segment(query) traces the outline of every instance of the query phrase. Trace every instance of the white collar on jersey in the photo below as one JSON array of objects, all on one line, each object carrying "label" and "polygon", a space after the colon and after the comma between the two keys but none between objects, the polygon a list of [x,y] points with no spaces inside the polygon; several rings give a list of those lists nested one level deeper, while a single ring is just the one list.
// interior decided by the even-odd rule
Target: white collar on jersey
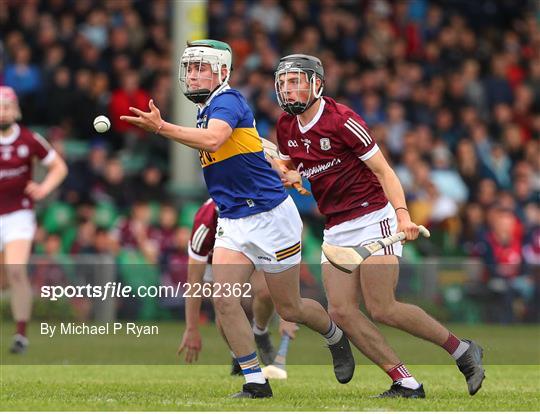
[{"label": "white collar on jersey", "polygon": [[19,126],[16,122],[13,127],[13,132],[9,135],[5,137],[0,137],[0,145],[8,145],[13,143],[18,137],[20,133],[20,128]]},{"label": "white collar on jersey", "polygon": [[325,101],[323,97],[321,97],[321,100],[318,111],[308,124],[304,126],[301,125],[300,120],[298,114],[297,116],[297,120],[299,129],[302,134],[304,134],[310,130],[319,120],[324,110],[325,105]]},{"label": "white collar on jersey", "polygon": [[204,104],[197,104],[197,105],[201,111],[210,104],[211,100],[216,96],[222,92],[226,90],[231,89],[228,83],[224,83],[215,90],[209,97],[205,102]]}]

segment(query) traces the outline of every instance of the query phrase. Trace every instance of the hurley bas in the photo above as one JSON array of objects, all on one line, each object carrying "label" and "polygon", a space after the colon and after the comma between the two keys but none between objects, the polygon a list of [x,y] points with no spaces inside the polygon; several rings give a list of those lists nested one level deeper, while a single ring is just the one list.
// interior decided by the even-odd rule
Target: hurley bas
[{"label": "hurley bas", "polygon": [[58,325],[42,322],[40,325],[40,331],[41,335],[45,335],[51,338],[57,334],[62,335],[132,335],[138,338],[142,336],[159,334],[159,327],[156,325],[141,325],[131,322],[122,323],[122,322],[107,323],[98,325],[91,325],[84,323],[76,323],[72,322],[66,323],[61,323]]}]

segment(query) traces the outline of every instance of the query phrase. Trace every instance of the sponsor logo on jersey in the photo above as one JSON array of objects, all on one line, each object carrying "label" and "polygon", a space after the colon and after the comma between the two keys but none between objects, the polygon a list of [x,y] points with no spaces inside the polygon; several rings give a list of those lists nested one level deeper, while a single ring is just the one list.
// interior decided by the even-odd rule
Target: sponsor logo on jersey
[{"label": "sponsor logo on jersey", "polygon": [[0,170],[0,180],[3,179],[7,179],[11,178],[16,177],[23,174],[28,170],[28,166],[24,165],[23,166],[13,169],[8,169]]},{"label": "sponsor logo on jersey", "polygon": [[254,201],[251,199],[247,199],[246,202],[249,207],[254,207],[255,205]]},{"label": "sponsor logo on jersey", "polygon": [[293,147],[298,148],[298,144],[297,141],[293,140],[288,140],[288,147]]},{"label": "sponsor logo on jersey", "polygon": [[331,149],[330,138],[321,138],[320,141],[320,146],[321,150],[327,151]]},{"label": "sponsor logo on jersey", "polygon": [[299,164],[297,169],[300,174],[304,177],[309,178],[313,176],[323,172],[341,163],[341,158],[334,158],[334,159],[323,164],[316,165],[316,166],[305,169],[303,163]]}]

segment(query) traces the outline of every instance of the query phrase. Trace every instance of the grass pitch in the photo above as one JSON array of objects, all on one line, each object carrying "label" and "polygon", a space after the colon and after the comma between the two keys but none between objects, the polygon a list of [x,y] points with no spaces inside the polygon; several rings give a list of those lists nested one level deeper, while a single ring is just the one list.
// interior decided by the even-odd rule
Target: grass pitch
[{"label": "grass pitch", "polygon": [[[307,359],[328,362],[329,356],[319,340],[304,328],[299,333],[299,337],[291,346],[288,369],[289,379],[285,381],[272,381],[274,398],[267,400],[230,400],[227,396],[239,390],[244,380],[229,376],[228,364],[210,365],[217,354],[224,355],[223,361],[227,361],[227,353],[213,327],[204,328],[203,354],[200,364],[192,366],[181,365],[174,355],[183,328],[175,324],[160,324],[160,335],[147,344],[128,338],[103,337],[90,340],[82,336],[65,338],[69,346],[62,346],[62,342],[52,343],[37,332],[37,326],[32,326],[31,347],[27,354],[14,357],[6,355],[12,326],[3,326],[0,374],[0,404],[2,410],[119,411],[295,411],[299,410],[336,411],[366,410],[451,411],[510,411],[537,410],[540,406],[540,377],[538,327],[452,327],[456,331],[481,340],[486,352],[486,379],[480,392],[474,397],[468,396],[465,381],[455,365],[442,365],[437,358],[449,363],[448,357],[434,346],[391,330],[383,331],[400,354],[418,353],[429,365],[408,364],[411,371],[424,385],[428,397],[424,400],[382,400],[370,398],[390,387],[388,377],[373,365],[359,365],[352,381],[346,385],[337,384],[330,365],[299,365]],[[127,354],[138,360],[138,364],[148,363],[144,357],[156,354],[164,360],[151,360],[155,365],[112,365],[116,359],[124,362]],[[103,354],[104,365],[90,365],[93,356]],[[516,354],[530,362],[520,366]],[[85,358],[89,358],[87,364],[73,366]],[[502,364],[497,365],[490,355],[496,355]],[[61,349],[63,357],[55,353],[55,349]],[[366,364],[365,360],[359,357],[356,362]],[[66,353],[70,349],[78,353]],[[411,359],[406,355],[405,363]]]}]

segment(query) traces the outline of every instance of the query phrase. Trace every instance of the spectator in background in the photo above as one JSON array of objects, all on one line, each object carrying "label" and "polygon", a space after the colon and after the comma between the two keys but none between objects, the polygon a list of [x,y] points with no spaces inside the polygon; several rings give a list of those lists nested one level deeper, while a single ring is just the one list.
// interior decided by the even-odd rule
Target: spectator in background
[{"label": "spectator in background", "polygon": [[71,247],[70,254],[93,254],[97,253],[94,246],[96,235],[96,227],[94,223],[90,220],[83,220],[78,224],[77,231],[77,235],[75,240]]},{"label": "spectator in background", "polygon": [[485,278],[486,286],[492,296],[492,306],[490,312],[490,317],[493,322],[510,323],[523,316],[524,311],[522,306],[518,314],[515,312],[518,300],[527,302],[532,296],[532,284],[524,274],[522,253],[523,245],[523,235],[522,228],[511,210],[496,204],[488,213],[488,230],[485,236],[479,253],[484,262],[486,271]]},{"label": "spectator in background", "polygon": [[[102,179],[97,182],[91,190],[91,196],[93,200],[97,202],[102,201],[110,202],[122,209],[128,209],[132,204],[134,197],[134,188],[125,177],[123,165],[120,159],[112,157],[107,160],[103,173]],[[99,159],[100,156],[98,152],[95,158]]]},{"label": "spectator in background", "polygon": [[460,175],[468,190],[470,199],[476,195],[479,183],[483,175],[485,175],[480,161],[477,156],[473,143],[467,139],[463,139],[458,144],[456,150],[456,157],[457,155],[456,163],[457,171]]},{"label": "spectator in background", "polygon": [[39,67],[31,63],[32,51],[27,45],[22,45],[14,50],[14,62],[6,64],[4,78],[5,85],[13,87],[18,96],[25,115],[26,122],[33,122],[38,116],[37,111],[38,109],[36,99],[42,85],[41,79],[41,75]]},{"label": "spectator in background", "polygon": [[157,226],[154,226],[150,229],[149,234],[150,239],[156,244],[160,257],[160,261],[167,254],[178,248],[177,243],[177,230],[178,218],[177,209],[175,205],[169,202],[164,202],[160,205],[159,216],[159,222]]},{"label": "spectator in background", "polygon": [[86,159],[79,160],[69,165],[70,169],[70,173],[67,177],[65,183],[62,187],[62,198],[72,204],[78,204],[89,199],[89,193],[103,182],[108,156],[107,149],[104,142],[98,138],[91,142],[89,153]]},{"label": "spectator in background", "polygon": [[395,158],[403,151],[403,137],[410,127],[409,123],[405,118],[405,111],[403,105],[398,102],[393,102],[389,104],[387,112],[388,140],[387,139],[388,148],[393,157]]},{"label": "spectator in background", "polygon": [[[135,127],[124,121],[120,120],[120,115],[128,113],[130,107],[146,108],[150,97],[147,91],[139,87],[140,79],[138,73],[132,70],[128,70],[120,76],[121,87],[112,92],[109,109],[109,113],[111,116],[112,128],[119,138],[127,138],[130,136],[141,138],[145,135],[140,129]],[[118,141],[117,146],[122,144]],[[133,147],[133,144],[128,145]]]},{"label": "spectator in background", "polygon": [[155,245],[150,238],[150,210],[147,202],[141,200],[137,200],[133,202],[130,214],[127,219],[120,219],[110,234],[112,241],[113,250],[116,254],[121,250],[130,250],[142,253],[148,263],[157,263],[158,257],[158,246]]},{"label": "spectator in background", "polygon": [[507,58],[504,54],[500,53],[492,57],[491,64],[491,71],[484,83],[484,89],[486,93],[486,97],[489,108],[493,108],[496,104],[503,103],[511,104],[513,99],[512,88],[506,77],[508,66]]},{"label": "spectator in background", "polygon": [[439,142],[432,150],[432,161],[433,169],[431,173],[431,179],[439,192],[443,195],[450,198],[457,203],[462,203],[468,199],[468,189],[458,173],[452,165],[452,154],[443,142]]},{"label": "spectator in background", "polygon": [[511,161],[500,144],[493,144],[485,159],[485,165],[491,176],[494,176],[498,188],[504,189],[508,189],[512,187],[511,176]]},{"label": "spectator in background", "polygon": [[74,104],[71,81],[71,73],[68,68],[64,66],[60,66],[55,70],[52,81],[47,91],[47,103],[45,110],[48,120],[54,124],[61,125],[67,122],[71,124],[72,120],[70,116],[73,112],[73,106]]},{"label": "spectator in background", "polygon": [[139,199],[145,199],[149,201],[162,201],[166,196],[163,186],[164,179],[162,171],[154,164],[149,164],[142,172],[138,180],[138,184],[136,188],[136,197]]}]

